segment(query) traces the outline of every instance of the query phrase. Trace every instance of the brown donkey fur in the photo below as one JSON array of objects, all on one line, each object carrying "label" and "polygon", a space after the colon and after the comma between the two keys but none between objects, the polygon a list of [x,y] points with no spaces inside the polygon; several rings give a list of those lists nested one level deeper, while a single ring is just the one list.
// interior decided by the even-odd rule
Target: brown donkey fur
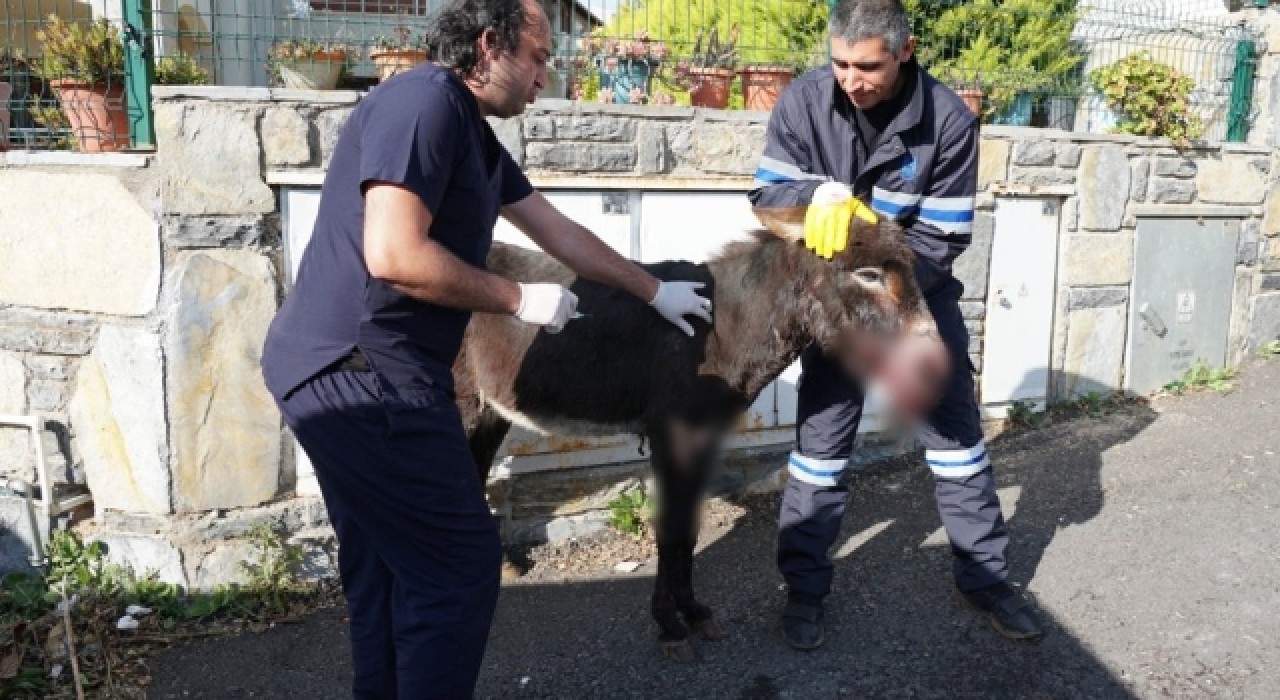
[{"label": "brown donkey fur", "polygon": [[732,242],[705,265],[669,261],[644,266],[658,278],[703,280],[713,301],[714,325],[695,320],[696,335],[691,339],[635,297],[580,278],[545,254],[495,243],[488,260],[490,271],[520,282],[555,282],[570,285],[585,316],[553,335],[504,315],[475,314],[454,369],[464,424],[483,480],[512,422],[545,435],[584,436],[632,433],[649,439],[660,508],[657,524],[659,567],[651,606],[664,652],[679,661],[694,659],[689,633],[712,639],[721,635],[709,608],[695,600],[692,582],[693,553],[698,530],[698,509],[719,442],[763,390],[812,343],[835,355],[847,356],[859,335],[896,333],[905,324],[932,324],[912,272],[913,257],[896,223],[855,223],[850,245],[832,261],[822,260],[800,244],[804,208],[755,211],[766,227],[746,242]]}]

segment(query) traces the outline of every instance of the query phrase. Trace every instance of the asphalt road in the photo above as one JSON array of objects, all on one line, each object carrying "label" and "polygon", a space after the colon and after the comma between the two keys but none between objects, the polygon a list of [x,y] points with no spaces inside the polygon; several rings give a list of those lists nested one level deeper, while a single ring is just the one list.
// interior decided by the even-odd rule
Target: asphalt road
[{"label": "asphalt road", "polygon": [[[958,605],[950,590],[949,559],[924,466],[900,461],[858,474],[837,555],[837,589],[829,602],[828,641],[814,653],[793,652],[778,637],[777,615],[783,602],[773,558],[776,497],[751,502],[748,514],[706,546],[697,558],[695,575],[701,599],[715,608],[730,637],[698,646],[699,662],[682,667],[660,658],[647,605],[653,580],[646,575],[505,586],[478,690],[478,697],[545,698],[1105,698],[1150,697],[1277,698],[1280,686],[1280,360],[1251,362],[1234,392],[1164,399],[1099,418],[1082,417],[992,444],[1006,516],[1011,519],[1013,579],[1037,600],[1051,627],[1046,639],[1031,645],[997,637],[982,617]],[[193,643],[153,659],[151,698],[348,698],[348,649],[339,610],[258,635]]]}]

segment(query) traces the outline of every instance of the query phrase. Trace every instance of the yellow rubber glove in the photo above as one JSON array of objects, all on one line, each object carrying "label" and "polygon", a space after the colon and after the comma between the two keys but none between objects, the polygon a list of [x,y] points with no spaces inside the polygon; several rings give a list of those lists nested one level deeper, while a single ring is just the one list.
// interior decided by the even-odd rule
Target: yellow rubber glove
[{"label": "yellow rubber glove", "polygon": [[847,247],[852,219],[856,216],[869,224],[875,224],[879,219],[872,210],[852,195],[851,189],[841,183],[829,182],[818,187],[806,212],[804,229],[806,247],[825,259],[829,259]]}]

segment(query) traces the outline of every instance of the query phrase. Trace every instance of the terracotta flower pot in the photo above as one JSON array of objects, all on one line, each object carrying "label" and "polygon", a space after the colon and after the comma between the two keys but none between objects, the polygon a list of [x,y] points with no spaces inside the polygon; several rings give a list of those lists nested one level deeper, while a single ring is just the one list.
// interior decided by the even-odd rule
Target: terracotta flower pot
[{"label": "terracotta flower pot", "polygon": [[984,94],[983,91],[976,89],[962,89],[955,91],[957,95],[962,98],[967,107],[976,115],[981,115],[982,111],[982,102]]},{"label": "terracotta flower pot", "polygon": [[742,80],[745,106],[747,110],[771,111],[779,96],[793,78],[794,72],[789,68],[781,66],[758,65],[745,67],[740,70]]},{"label": "terracotta flower pot", "polygon": [[722,109],[727,107],[730,90],[730,84],[735,73],[731,70],[718,68],[700,67],[693,67],[689,69],[691,106]]},{"label": "terracotta flower pot", "polygon": [[109,86],[83,83],[74,79],[59,79],[50,82],[72,131],[77,137],[80,151],[89,153],[118,151],[130,145],[128,116],[124,98],[123,79]]},{"label": "terracotta flower pot", "polygon": [[384,81],[396,74],[405,72],[422,63],[426,62],[429,57],[427,51],[419,49],[403,49],[399,50],[380,50],[370,54],[370,58],[375,65],[379,81]]}]

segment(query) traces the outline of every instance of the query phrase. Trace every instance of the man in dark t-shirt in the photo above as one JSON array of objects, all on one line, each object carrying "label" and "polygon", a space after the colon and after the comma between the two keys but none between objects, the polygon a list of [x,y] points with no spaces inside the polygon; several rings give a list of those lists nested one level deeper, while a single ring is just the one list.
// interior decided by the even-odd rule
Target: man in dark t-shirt
[{"label": "man in dark t-shirt", "polygon": [[434,62],[396,76],[377,86],[354,110],[337,143],[327,172],[313,236],[300,262],[295,286],[270,327],[263,354],[263,376],[290,428],[311,460],[339,543],[339,569],[348,604],[356,697],[469,697],[477,679],[499,590],[500,542],[455,404],[451,369],[472,311],[504,313],[556,333],[570,320],[577,300],[564,285],[515,283],[483,270],[499,214],[580,276],[633,293],[691,336],[689,314],[710,323],[710,301],[697,293],[700,282],[661,282],[558,212],[531,185],[496,139],[485,117],[509,118],[520,113],[544,85],[551,44],[549,23],[537,0],[453,0],[437,14],[429,35]]}]

